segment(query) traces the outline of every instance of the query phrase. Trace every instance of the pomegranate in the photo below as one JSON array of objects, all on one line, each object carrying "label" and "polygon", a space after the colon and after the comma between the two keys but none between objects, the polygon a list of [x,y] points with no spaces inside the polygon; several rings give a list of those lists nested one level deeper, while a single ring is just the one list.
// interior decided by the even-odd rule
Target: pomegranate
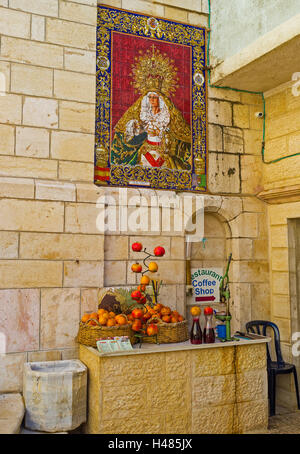
[{"label": "pomegranate", "polygon": [[140,273],[142,270],[142,266],[138,263],[136,263],[132,265],[131,270],[136,273]]},{"label": "pomegranate", "polygon": [[154,255],[160,257],[162,257],[165,253],[165,249],[163,247],[159,246],[155,248],[154,251]]},{"label": "pomegranate", "polygon": [[144,313],[142,309],[139,309],[137,308],[132,311],[132,315],[134,318],[135,319],[141,319],[144,315]]},{"label": "pomegranate", "polygon": [[138,290],[136,290],[131,293],[131,298],[135,300],[140,300],[142,297],[142,295],[140,291]]},{"label": "pomegranate", "polygon": [[150,336],[154,335],[158,333],[158,326],[154,324],[150,324],[147,328],[147,332],[148,336]]},{"label": "pomegranate", "polygon": [[133,243],[132,246],[132,250],[135,252],[139,252],[141,251],[143,246],[142,245],[141,243],[137,242],[135,243]]},{"label": "pomegranate", "polygon": [[204,315],[209,315],[213,314],[213,310],[212,308],[208,306],[208,308],[207,306],[204,310]]},{"label": "pomegranate", "polygon": [[133,323],[131,327],[133,329],[131,330],[137,331],[137,332],[141,330],[142,326],[142,324],[141,320],[137,319],[133,322]]}]

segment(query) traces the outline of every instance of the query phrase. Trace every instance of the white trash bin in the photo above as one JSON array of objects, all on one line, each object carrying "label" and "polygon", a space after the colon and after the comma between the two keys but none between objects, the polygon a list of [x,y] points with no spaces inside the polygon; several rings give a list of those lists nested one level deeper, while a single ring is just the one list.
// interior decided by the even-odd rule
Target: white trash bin
[{"label": "white trash bin", "polygon": [[59,361],[31,362],[25,364],[24,370],[23,391],[23,395],[26,409],[25,416],[25,426],[27,429],[47,432],[56,432],[69,431],[78,427],[86,421],[87,383],[87,368],[80,360],[63,360]]}]

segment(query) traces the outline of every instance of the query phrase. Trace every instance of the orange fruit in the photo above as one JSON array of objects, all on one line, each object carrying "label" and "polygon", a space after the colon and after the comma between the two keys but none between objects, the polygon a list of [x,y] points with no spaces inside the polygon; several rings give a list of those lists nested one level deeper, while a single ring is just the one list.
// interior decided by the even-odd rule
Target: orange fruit
[{"label": "orange fruit", "polygon": [[90,316],[89,314],[84,314],[82,317],[81,321],[84,323],[85,323],[89,320]]},{"label": "orange fruit", "polygon": [[158,266],[156,262],[150,262],[148,266],[150,272],[156,272],[158,270]]},{"label": "orange fruit", "polygon": [[190,310],[191,315],[194,316],[199,316],[201,314],[201,310],[200,307],[196,306],[193,306]]},{"label": "orange fruit", "polygon": [[109,318],[107,321],[107,325],[108,327],[115,326],[116,324],[116,322],[114,318]]},{"label": "orange fruit", "polygon": [[171,323],[178,323],[178,317],[174,316],[171,316]]},{"label": "orange fruit", "polygon": [[88,320],[88,325],[93,326],[97,326],[97,322],[94,320],[90,320],[89,322]]},{"label": "orange fruit", "polygon": [[162,322],[163,321],[166,323],[170,323],[171,319],[172,318],[168,315],[164,315],[162,318]]},{"label": "orange fruit", "polygon": [[103,317],[105,316],[101,315],[99,317],[99,323],[104,326],[106,326],[108,319],[108,317]]},{"label": "orange fruit", "polygon": [[139,285],[137,288],[137,290],[141,291],[139,292],[144,292],[146,288],[146,286],[144,285]]},{"label": "orange fruit", "polygon": [[171,315],[177,317],[181,316],[180,315],[179,312],[175,310],[176,311],[172,311]]},{"label": "orange fruit", "polygon": [[143,276],[142,277],[140,283],[142,285],[148,285],[150,283],[150,279],[149,276],[145,275]]},{"label": "orange fruit", "polygon": [[99,309],[98,310],[98,315],[102,315],[105,311],[105,309],[101,308]]},{"label": "orange fruit", "polygon": [[112,311],[108,313],[108,317],[111,318],[115,318],[116,314]]},{"label": "orange fruit", "polygon": [[184,321],[184,317],[180,315],[178,318],[178,322],[180,322]]},{"label": "orange fruit", "polygon": [[120,325],[124,325],[128,324],[126,317],[124,315],[120,314],[121,315],[117,315],[115,318],[116,322]]},{"label": "orange fruit", "polygon": [[147,332],[148,336],[151,336],[158,333],[158,326],[154,324],[150,324],[147,328]]},{"label": "orange fruit", "polygon": [[155,305],[153,309],[158,312],[160,312],[163,307],[163,305],[159,303]]},{"label": "orange fruit", "polygon": [[136,319],[133,323],[131,327],[132,329],[132,330],[136,331],[140,331],[140,330],[142,327],[142,323],[140,319]]},{"label": "orange fruit", "polygon": [[164,315],[170,315],[171,313],[171,309],[168,307],[164,307],[161,309],[161,313],[164,317]]},{"label": "orange fruit", "polygon": [[127,315],[128,322],[129,321],[134,321],[134,318],[132,314],[131,314]]},{"label": "orange fruit", "polygon": [[98,316],[97,312],[94,312],[90,314],[90,319],[94,319],[98,320]]}]

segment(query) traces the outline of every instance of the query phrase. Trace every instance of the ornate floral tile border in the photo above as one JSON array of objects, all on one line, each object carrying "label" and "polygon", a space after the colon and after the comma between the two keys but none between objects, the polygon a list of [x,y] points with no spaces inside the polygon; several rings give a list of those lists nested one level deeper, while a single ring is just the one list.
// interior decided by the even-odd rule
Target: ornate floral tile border
[{"label": "ornate floral tile border", "polygon": [[[207,132],[207,85],[205,68],[206,30],[190,25],[99,5],[98,10],[97,43],[97,80],[95,162],[95,184],[128,187],[145,187],[161,189],[202,192],[206,192],[207,158],[206,136]],[[160,112],[158,116],[151,117],[153,108],[149,97],[152,93],[159,100]],[[149,118],[156,118],[152,124]],[[151,133],[155,136],[152,143]]]}]

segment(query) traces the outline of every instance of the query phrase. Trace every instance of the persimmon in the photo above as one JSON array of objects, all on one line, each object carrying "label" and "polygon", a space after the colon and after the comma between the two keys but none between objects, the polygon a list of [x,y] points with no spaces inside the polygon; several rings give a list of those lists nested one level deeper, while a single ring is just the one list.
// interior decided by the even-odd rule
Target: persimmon
[{"label": "persimmon", "polygon": [[180,322],[184,321],[184,317],[180,315],[178,318],[178,322]]},{"label": "persimmon", "polygon": [[98,320],[98,313],[96,312],[94,312],[90,314],[90,319],[94,319]]},{"label": "persimmon", "polygon": [[171,319],[172,318],[168,315],[164,315],[162,318],[162,322],[163,321],[166,323],[170,323]]},{"label": "persimmon", "polygon": [[114,318],[109,318],[107,321],[107,326],[110,327],[115,326],[116,324],[116,322]]},{"label": "persimmon", "polygon": [[163,307],[163,305],[159,303],[157,304],[152,308],[156,311],[159,312],[160,312]]},{"label": "persimmon", "polygon": [[108,317],[111,318],[115,318],[116,314],[112,311],[108,313]]},{"label": "persimmon", "polygon": [[178,323],[178,317],[174,316],[171,316],[171,323]]}]

